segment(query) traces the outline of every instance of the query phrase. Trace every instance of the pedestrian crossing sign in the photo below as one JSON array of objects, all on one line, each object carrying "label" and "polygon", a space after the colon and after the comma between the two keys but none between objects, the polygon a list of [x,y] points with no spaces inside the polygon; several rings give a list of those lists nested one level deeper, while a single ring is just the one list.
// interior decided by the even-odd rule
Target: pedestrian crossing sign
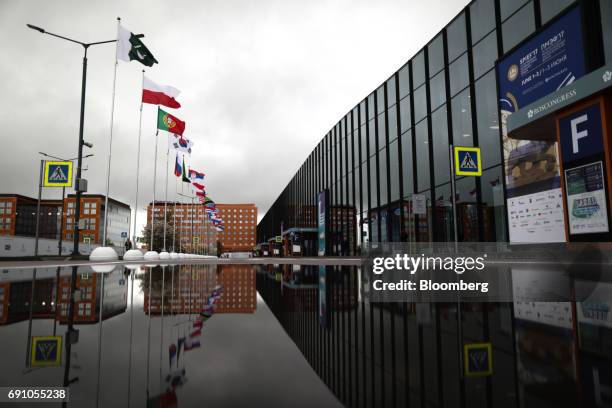
[{"label": "pedestrian crossing sign", "polygon": [[62,342],[62,336],[32,336],[31,357],[31,366],[57,366],[61,364]]},{"label": "pedestrian crossing sign", "polygon": [[481,176],[482,174],[481,150],[477,147],[469,147],[457,146],[454,147],[455,169],[455,174],[459,176]]},{"label": "pedestrian crossing sign", "polygon": [[476,377],[491,376],[493,373],[492,350],[492,345],[489,341],[484,343],[478,343],[464,344],[464,372],[467,377]]},{"label": "pedestrian crossing sign", "polygon": [[73,163],[70,161],[46,161],[44,171],[44,181],[43,185],[46,187],[68,187],[72,186],[72,167]]}]

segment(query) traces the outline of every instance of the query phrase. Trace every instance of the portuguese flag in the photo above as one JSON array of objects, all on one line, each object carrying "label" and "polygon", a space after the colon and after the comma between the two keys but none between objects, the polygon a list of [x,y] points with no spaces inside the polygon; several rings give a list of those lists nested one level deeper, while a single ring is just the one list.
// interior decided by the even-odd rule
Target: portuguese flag
[{"label": "portuguese flag", "polygon": [[176,117],[158,108],[157,129],[162,130],[178,135],[183,135],[185,128],[185,123]]}]

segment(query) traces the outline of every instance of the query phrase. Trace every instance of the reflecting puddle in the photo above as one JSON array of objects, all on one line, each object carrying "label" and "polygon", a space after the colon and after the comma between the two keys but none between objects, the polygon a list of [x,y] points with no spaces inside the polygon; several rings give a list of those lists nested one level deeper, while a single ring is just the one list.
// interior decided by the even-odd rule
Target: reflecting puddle
[{"label": "reflecting puddle", "polygon": [[[72,337],[67,335],[69,327],[72,268],[2,271],[0,283],[0,336],[3,352],[3,362],[0,371],[0,386],[59,386],[69,382],[71,396],[69,406],[120,406],[177,406],[186,407],[213,404],[220,406],[341,406],[313,371],[256,292],[255,267],[248,265],[183,265],[179,266],[128,269],[120,266],[98,274],[88,267],[77,268]],[[41,345],[51,336],[60,336],[62,344],[58,363],[41,355],[40,349],[31,354],[32,346]],[[68,348],[69,337],[73,340]]]},{"label": "reflecting puddle", "polygon": [[[612,282],[571,278],[566,281],[574,292],[587,285],[590,293],[583,302],[539,302],[437,303],[374,303],[364,296],[359,268],[348,266],[328,266],[322,288],[319,266],[281,265],[184,265],[162,267],[110,267],[96,272],[89,267],[3,270],[0,275],[0,340],[3,352],[0,386],[70,386],[70,406],[197,407],[212,404],[219,406],[258,406],[445,407],[607,407],[612,403]],[[60,355],[53,354],[54,336],[61,338]],[[73,306],[70,301],[74,281],[76,297]]]}]

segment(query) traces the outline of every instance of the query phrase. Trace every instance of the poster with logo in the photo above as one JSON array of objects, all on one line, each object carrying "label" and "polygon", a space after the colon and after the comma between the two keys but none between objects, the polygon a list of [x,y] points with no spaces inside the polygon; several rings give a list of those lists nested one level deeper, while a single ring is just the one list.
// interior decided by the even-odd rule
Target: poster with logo
[{"label": "poster with logo", "polygon": [[[527,140],[513,139],[507,130],[507,119],[513,113],[533,102],[572,83],[586,73],[582,36],[581,12],[580,7],[576,6],[529,40],[501,59],[497,65],[497,74],[499,86],[499,104],[504,155],[506,186],[506,194],[511,242],[565,242],[565,222],[563,217],[558,217],[554,209],[562,207],[562,197],[560,181],[559,158],[555,133],[539,135],[538,140]],[[524,206],[521,213],[511,213],[511,207]],[[542,202],[548,200],[546,208],[552,207],[545,212],[540,211]],[[539,203],[537,207],[529,208],[529,201]],[[538,228],[544,224],[546,228]]]},{"label": "poster with logo", "polygon": [[318,256],[325,256],[326,250],[326,226],[327,212],[326,208],[327,200],[327,190],[324,190],[318,193],[317,208],[317,216],[318,226],[317,230],[318,234]]},{"label": "poster with logo", "polygon": [[570,234],[581,234],[605,232],[609,231],[607,216],[607,212],[606,197],[604,187],[603,164],[600,160],[599,162],[589,164],[565,170],[566,192],[567,197],[569,228]]},{"label": "poster with logo", "polygon": [[565,239],[564,220],[561,188],[554,189],[521,196],[508,198],[507,202],[508,222],[509,228],[510,242],[515,243],[550,242],[563,242]]}]

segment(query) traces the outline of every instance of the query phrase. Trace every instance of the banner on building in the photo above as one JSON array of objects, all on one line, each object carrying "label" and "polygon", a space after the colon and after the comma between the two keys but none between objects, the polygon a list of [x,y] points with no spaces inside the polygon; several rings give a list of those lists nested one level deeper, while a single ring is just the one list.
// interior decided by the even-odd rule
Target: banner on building
[{"label": "banner on building", "polygon": [[555,134],[540,135],[538,140],[526,140],[514,139],[508,134],[507,121],[510,115],[529,104],[572,83],[586,73],[582,34],[581,9],[577,6],[565,13],[554,22],[500,60],[496,66],[499,88],[499,104],[504,155],[507,206],[510,242],[565,242],[565,226],[560,178],[558,151]]}]

